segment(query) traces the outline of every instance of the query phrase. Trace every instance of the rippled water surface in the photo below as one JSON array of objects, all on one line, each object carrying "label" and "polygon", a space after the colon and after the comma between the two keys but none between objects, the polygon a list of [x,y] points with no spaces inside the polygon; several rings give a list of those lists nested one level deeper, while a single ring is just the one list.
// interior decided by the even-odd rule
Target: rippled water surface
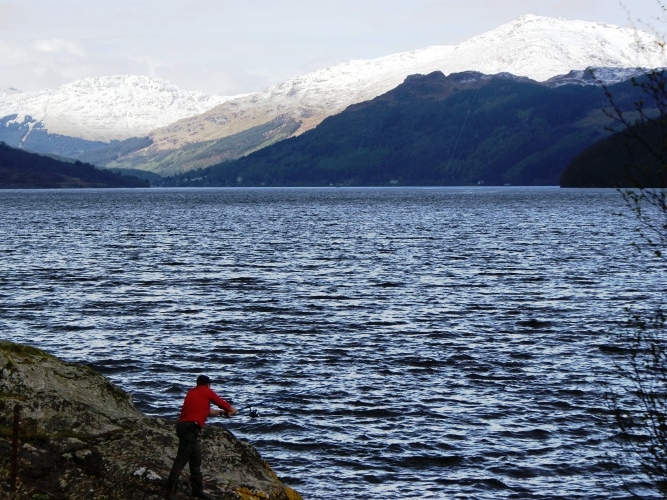
[{"label": "rippled water surface", "polygon": [[8,340],[35,345],[68,360],[87,363],[132,394],[138,408],[148,414],[175,418],[184,394],[199,373],[209,374],[217,391],[240,407],[254,405],[261,417],[252,419],[247,412],[224,423],[239,437],[252,443],[285,482],[310,499],[351,498],[604,498],[621,493],[602,468],[613,448],[601,383],[613,377],[613,345],[618,323],[626,319],[625,307],[651,298],[663,285],[657,270],[644,269],[630,246],[632,219],[613,215],[626,210],[614,190],[564,190],[556,188],[439,188],[435,189],[278,189],[3,191],[0,200],[0,329]]}]

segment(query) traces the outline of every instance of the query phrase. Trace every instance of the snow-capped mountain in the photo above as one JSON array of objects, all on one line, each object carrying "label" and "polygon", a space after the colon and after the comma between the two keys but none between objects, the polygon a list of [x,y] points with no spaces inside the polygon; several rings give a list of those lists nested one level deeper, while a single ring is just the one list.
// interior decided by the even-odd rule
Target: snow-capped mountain
[{"label": "snow-capped mountain", "polygon": [[662,49],[657,39],[648,33],[606,24],[525,15],[492,31],[473,38],[457,46],[434,46],[371,60],[356,60],[310,73],[272,87],[265,91],[231,99],[200,116],[185,119],[152,133],[153,149],[169,149],[186,143],[221,138],[267,122],[279,116],[288,115],[302,122],[299,133],[318,125],[324,118],[341,111],[350,105],[371,99],[396,87],[410,74],[427,74],[437,70],[447,74],[471,70],[489,74],[504,72],[541,81],[576,70],[582,71],[591,67],[620,68],[652,68],[664,65]]},{"label": "snow-capped mountain", "polygon": [[[634,68],[653,68],[666,66],[660,41],[648,33],[606,24],[525,15],[494,30],[478,36],[456,46],[434,46],[370,60],[356,60],[310,73],[274,86],[265,91],[233,97],[208,96],[194,92],[187,92],[167,83],[140,76],[125,76],[85,79],[55,89],[29,93],[0,93],[0,128],[22,145],[31,130],[41,148],[49,145],[43,134],[55,134],[105,142],[112,140],[149,134],[153,142],[148,148],[113,159],[113,166],[141,168],[150,162],[152,171],[164,171],[156,155],[165,158],[170,151],[179,150],[179,158],[170,160],[172,171],[184,163],[184,146],[223,139],[237,133],[258,131],[253,138],[242,137],[248,152],[270,143],[272,127],[287,123],[297,123],[289,133],[301,133],[316,126],[325,118],[341,111],[353,104],[372,99],[396,87],[412,74],[427,74],[438,71],[448,74],[474,70],[486,74],[509,73],[554,85],[566,83],[596,83],[584,69],[601,67],[596,76],[616,82]],[[220,161],[220,147],[214,156],[198,150],[198,167]]]},{"label": "snow-capped mountain", "polygon": [[457,72],[475,68],[485,73],[507,72],[541,81],[572,70],[580,70],[589,67],[637,67],[654,68],[664,65],[663,52],[658,39],[648,33],[607,24],[525,15],[492,31],[472,38],[456,47],[445,65],[448,72]]},{"label": "snow-capped mountain", "polygon": [[198,92],[185,91],[170,83],[144,76],[111,76],[84,79],[56,88],[27,93],[13,92],[9,89],[0,88],[0,117],[17,116],[11,120],[6,120],[7,126],[14,124],[38,123],[50,133],[97,141],[107,142],[113,139],[122,139],[144,135],[153,130],[189,116],[200,114],[225,101],[227,97],[211,96]]},{"label": "snow-capped mountain", "polygon": [[0,86],[0,96],[20,93],[20,90],[13,87],[8,87]]}]

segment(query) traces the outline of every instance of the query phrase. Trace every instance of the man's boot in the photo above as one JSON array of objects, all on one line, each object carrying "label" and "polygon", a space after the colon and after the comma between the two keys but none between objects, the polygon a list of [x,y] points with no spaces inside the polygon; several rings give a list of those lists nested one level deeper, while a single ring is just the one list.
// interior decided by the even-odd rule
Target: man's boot
[{"label": "man's boot", "polygon": [[174,496],[174,491],[176,488],[176,481],[172,481],[171,476],[167,482],[167,492],[164,496],[164,500],[170,500],[175,497]]},{"label": "man's boot", "polygon": [[167,482],[165,500],[172,500],[173,496],[178,484],[178,476],[176,476],[172,474],[170,474]]},{"label": "man's boot", "polygon": [[203,490],[203,479],[202,475],[191,476],[192,492],[192,496],[196,498],[207,499],[212,499],[209,495],[205,494]]}]

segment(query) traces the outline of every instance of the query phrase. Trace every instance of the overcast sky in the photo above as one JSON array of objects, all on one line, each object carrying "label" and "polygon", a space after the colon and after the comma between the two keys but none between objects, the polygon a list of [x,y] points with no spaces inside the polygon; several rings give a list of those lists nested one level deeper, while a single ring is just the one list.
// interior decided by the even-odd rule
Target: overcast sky
[{"label": "overcast sky", "polygon": [[0,86],[12,86],[24,91],[53,87],[86,77],[122,74],[142,74],[168,80],[185,89],[221,95],[230,95],[261,90],[271,85],[314,70],[355,59],[369,59],[433,45],[455,45],[513,20],[523,14],[534,14],[639,27],[646,22],[662,33],[664,25],[659,0],[337,0],[151,0],[0,0]]}]

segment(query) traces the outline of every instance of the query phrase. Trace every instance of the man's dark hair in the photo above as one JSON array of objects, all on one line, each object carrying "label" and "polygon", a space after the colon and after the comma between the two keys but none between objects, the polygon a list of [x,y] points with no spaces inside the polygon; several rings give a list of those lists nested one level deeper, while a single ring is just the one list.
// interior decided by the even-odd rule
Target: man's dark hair
[{"label": "man's dark hair", "polygon": [[196,383],[197,383],[198,387],[200,385],[209,385],[210,383],[210,378],[204,375],[200,375],[197,379]]}]

